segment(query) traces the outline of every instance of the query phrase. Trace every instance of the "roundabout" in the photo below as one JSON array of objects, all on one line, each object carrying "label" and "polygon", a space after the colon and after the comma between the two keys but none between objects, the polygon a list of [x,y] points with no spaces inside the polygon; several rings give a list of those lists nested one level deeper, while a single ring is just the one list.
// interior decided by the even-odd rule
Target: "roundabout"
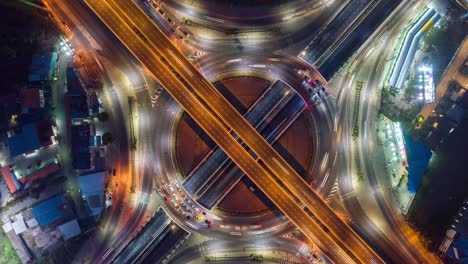
[{"label": "roundabout", "polygon": [[[152,134],[157,134],[161,137],[153,139],[150,150],[154,153],[165,153],[156,157],[153,168],[157,191],[165,201],[164,207],[175,221],[187,230],[199,232],[212,237],[225,238],[234,236],[241,239],[261,235],[285,234],[292,231],[293,227],[289,222],[249,179],[228,160],[224,161],[223,154],[195,123],[166,93],[162,92],[152,112],[152,118],[156,119],[159,125]],[[330,169],[332,160],[327,157],[333,154],[333,114],[335,110],[329,96],[325,97],[319,102],[313,102],[305,80],[317,80],[325,84],[316,70],[296,58],[279,55],[265,57],[256,55],[237,58],[209,56],[201,62],[201,68],[218,90],[252,123],[258,126],[257,130],[299,171],[303,178],[325,197],[329,194],[334,181],[330,176]]]}]

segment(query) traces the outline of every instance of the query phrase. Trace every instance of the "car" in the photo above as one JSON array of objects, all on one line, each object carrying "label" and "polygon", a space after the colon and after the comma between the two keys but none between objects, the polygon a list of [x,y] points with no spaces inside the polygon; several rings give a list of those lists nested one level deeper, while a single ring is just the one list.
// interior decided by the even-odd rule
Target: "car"
[{"label": "car", "polygon": [[198,215],[194,218],[198,221],[202,221],[203,219],[203,217],[199,215]]},{"label": "car", "polygon": [[204,211],[201,213],[204,215],[206,215],[206,212]]},{"label": "car", "polygon": [[192,218],[188,215],[186,215],[186,218],[189,220]]}]

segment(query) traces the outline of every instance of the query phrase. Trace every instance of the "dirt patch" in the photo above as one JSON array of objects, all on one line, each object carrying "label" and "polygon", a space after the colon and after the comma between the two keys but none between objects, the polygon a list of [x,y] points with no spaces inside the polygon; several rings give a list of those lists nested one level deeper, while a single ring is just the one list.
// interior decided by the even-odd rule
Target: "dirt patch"
[{"label": "dirt patch", "polygon": [[[260,78],[250,77],[237,77],[239,78],[226,79],[221,82],[224,87],[233,95],[239,100],[242,105],[246,108],[250,107],[259,96],[263,93],[270,83],[270,82]],[[215,83],[217,87],[223,89],[220,87],[218,87],[219,83]]]},{"label": "dirt patch", "polygon": [[311,157],[313,148],[313,139],[309,134],[309,129],[308,122],[306,118],[305,114],[301,114],[299,117],[279,139],[277,143],[281,144],[282,147],[286,149],[293,158],[305,169],[307,169],[309,161]]},{"label": "dirt patch", "polygon": [[[209,151],[214,144],[209,138],[188,115],[184,113],[179,125],[177,133],[177,140],[176,144],[177,156],[180,167],[184,175],[187,175]],[[263,79],[252,77],[241,77],[237,78],[228,79],[215,83],[215,85],[230,101],[234,100],[239,104],[238,108],[248,109],[254,102],[266,89],[270,83],[269,81]],[[237,109],[242,113],[241,109]]]},{"label": "dirt patch", "polygon": [[180,167],[184,175],[187,175],[191,170],[206,154],[210,149],[210,145],[199,136],[186,120],[184,117],[180,122],[177,134],[177,144],[176,142],[177,156]]},{"label": "dirt patch", "polygon": [[226,196],[219,205],[219,207],[226,211],[230,212],[247,213],[257,212],[268,209],[266,205],[258,198],[254,192],[250,190],[244,182],[240,181]]},{"label": "dirt patch", "polygon": [[[187,175],[210,150],[215,145],[212,141],[196,124],[191,118],[184,114],[180,122],[177,134],[177,155],[182,172]],[[281,137],[276,144],[283,152],[295,161],[296,166],[302,167],[302,171],[306,171],[313,148],[313,140],[309,134],[309,124],[306,117],[303,113],[289,128]],[[240,113],[244,113],[266,89],[270,85],[268,81],[262,79],[250,77],[241,77],[224,80],[214,84],[219,90],[233,105]],[[249,213],[264,212],[269,210],[268,206],[241,180],[226,196],[218,206],[218,209],[232,213]]]}]

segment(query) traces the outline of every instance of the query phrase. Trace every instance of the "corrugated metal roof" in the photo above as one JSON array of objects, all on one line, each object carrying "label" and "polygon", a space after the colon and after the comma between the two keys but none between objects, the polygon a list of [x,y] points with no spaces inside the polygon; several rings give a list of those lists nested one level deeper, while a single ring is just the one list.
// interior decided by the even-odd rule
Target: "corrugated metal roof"
[{"label": "corrugated metal roof", "polygon": [[36,180],[47,177],[48,176],[60,170],[60,168],[58,164],[54,162],[53,162],[34,172],[26,176],[21,178],[20,181],[23,184],[27,183],[25,182],[31,183]]},{"label": "corrugated metal roof", "polygon": [[41,203],[33,208],[33,213],[37,221],[42,228],[47,225],[57,221],[61,219],[64,219],[68,217],[74,215],[70,207],[65,200],[64,195],[62,194]]},{"label": "corrugated metal roof", "polygon": [[16,191],[22,187],[20,183],[16,178],[15,176],[11,174],[10,168],[8,166],[6,167],[0,168],[0,172],[2,175],[11,193],[15,193]]},{"label": "corrugated metal roof", "polygon": [[67,240],[76,236],[80,234],[81,232],[81,230],[78,223],[76,219],[61,225],[58,228],[64,240]]},{"label": "corrugated metal roof", "polygon": [[11,157],[15,157],[22,154],[28,153],[40,148],[39,139],[36,126],[34,123],[30,123],[23,126],[21,132],[7,139],[7,143],[9,148]]}]

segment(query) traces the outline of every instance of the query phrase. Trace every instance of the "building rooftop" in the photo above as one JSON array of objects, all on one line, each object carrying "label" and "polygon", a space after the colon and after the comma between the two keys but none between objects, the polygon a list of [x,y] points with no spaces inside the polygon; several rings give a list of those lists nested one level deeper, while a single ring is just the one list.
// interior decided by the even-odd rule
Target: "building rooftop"
[{"label": "building rooftop", "polygon": [[71,142],[72,148],[71,146],[73,160],[72,163],[73,169],[77,170],[84,169],[91,169],[91,155],[89,146],[90,146],[90,124],[82,124],[80,125],[75,125],[71,127]]},{"label": "building rooftop", "polygon": [[50,120],[43,120],[36,122],[36,126],[38,133],[39,142],[42,147],[48,146],[52,144],[52,138],[53,134],[52,123]]},{"label": "building rooftop", "polygon": [[37,109],[41,107],[40,90],[37,88],[31,88],[29,89],[25,89],[20,92],[21,100],[21,105],[22,111],[23,113],[27,112],[31,109]]},{"label": "building rooftop", "polygon": [[14,231],[16,234],[20,234],[27,230],[27,228],[25,223],[23,219],[21,219],[12,223],[12,228],[13,226]]},{"label": "building rooftop", "polygon": [[43,227],[50,224],[54,224],[60,222],[69,218],[73,216],[73,212],[71,208],[68,203],[67,203],[63,194],[62,194],[55,197],[45,201],[34,207],[33,208],[33,213],[40,227]]},{"label": "building rooftop", "polygon": [[10,168],[8,166],[0,168],[0,172],[2,175],[11,193],[15,193],[17,191],[22,188],[22,187],[21,183],[17,180],[16,176],[12,174]]},{"label": "building rooftop", "polygon": [[105,172],[100,172],[81,176],[78,177],[78,183],[80,187],[80,191],[84,200],[85,200],[88,205],[91,215],[97,219],[99,218],[103,208],[104,202],[104,184]]},{"label": "building rooftop", "polygon": [[81,232],[81,230],[78,223],[76,219],[73,220],[59,226],[58,228],[64,240],[68,240],[80,234]]},{"label": "building rooftop", "polygon": [[31,260],[31,256],[28,251],[22,239],[14,232],[12,224],[8,222],[9,223],[5,223],[2,227],[7,236],[16,252],[22,263],[27,263]]},{"label": "building rooftop", "polygon": [[59,165],[55,162],[52,162],[27,175],[21,178],[20,181],[23,184],[28,183],[30,184],[35,181],[46,177],[50,175],[59,171],[60,169]]},{"label": "building rooftop", "polygon": [[39,139],[36,126],[34,123],[30,123],[23,126],[21,132],[12,136],[7,139],[7,143],[9,148],[11,157],[15,157],[19,155],[29,153],[35,150],[40,148]]},{"label": "building rooftop", "polygon": [[28,81],[31,82],[45,81],[49,79],[53,72],[58,56],[56,52],[40,54],[34,54],[32,58],[32,62],[30,68],[28,76]]},{"label": "building rooftop", "polygon": [[66,102],[68,106],[68,115],[70,119],[79,118],[85,118],[89,116],[88,103],[88,97],[86,92],[82,86],[80,80],[79,80],[75,71],[72,67],[67,70],[67,86],[68,90],[66,94]]},{"label": "building rooftop", "polygon": [[446,252],[448,254],[453,258],[457,259],[461,261],[461,263],[468,263],[468,209],[467,211],[468,205],[468,199],[466,199],[455,215],[451,228],[456,231],[453,242]]}]

